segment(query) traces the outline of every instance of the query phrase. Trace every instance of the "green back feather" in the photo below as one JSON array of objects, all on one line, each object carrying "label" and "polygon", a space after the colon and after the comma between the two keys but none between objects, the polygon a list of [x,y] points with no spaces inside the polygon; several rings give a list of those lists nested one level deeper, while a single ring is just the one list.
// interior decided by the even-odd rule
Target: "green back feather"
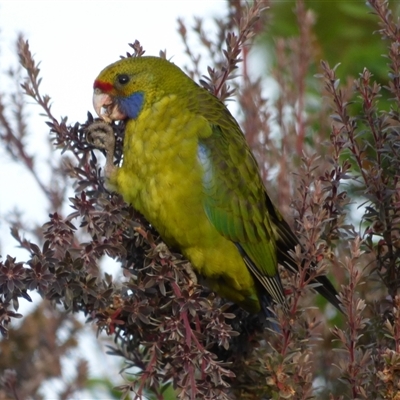
[{"label": "green back feather", "polygon": [[211,134],[199,138],[199,157],[204,169],[203,185],[204,189],[204,207],[209,219],[220,233],[235,243],[242,253],[245,262],[253,275],[277,302],[284,303],[284,295],[277,268],[277,249],[266,200],[266,193],[259,172],[258,166],[237,123],[223,104],[209,93],[201,93],[191,107],[197,107],[197,111],[207,119],[211,127]]}]

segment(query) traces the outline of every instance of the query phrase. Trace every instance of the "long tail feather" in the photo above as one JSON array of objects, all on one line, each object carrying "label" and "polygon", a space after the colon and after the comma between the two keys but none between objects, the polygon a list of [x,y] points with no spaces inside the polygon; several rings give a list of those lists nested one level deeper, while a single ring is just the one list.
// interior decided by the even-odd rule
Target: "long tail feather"
[{"label": "long tail feather", "polygon": [[[278,252],[277,251],[278,262],[286,268],[297,274],[298,270],[297,265],[291,257],[288,252],[300,244],[290,227],[274,207],[270,199],[266,194],[267,205],[275,232]],[[341,312],[341,304],[337,296],[338,293],[330,281],[326,276],[318,276],[311,282],[321,284],[315,287],[315,290],[328,300],[333,305]]]}]

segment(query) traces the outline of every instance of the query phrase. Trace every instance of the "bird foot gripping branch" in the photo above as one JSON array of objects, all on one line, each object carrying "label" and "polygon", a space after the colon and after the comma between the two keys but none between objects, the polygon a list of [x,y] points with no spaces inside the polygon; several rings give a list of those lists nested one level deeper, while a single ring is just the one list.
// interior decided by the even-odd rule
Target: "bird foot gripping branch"
[{"label": "bird foot gripping branch", "polygon": [[101,150],[105,150],[106,156],[105,175],[106,179],[112,176],[115,172],[117,168],[114,164],[115,137],[113,129],[111,125],[103,121],[96,121],[87,128],[87,141],[95,147]]}]

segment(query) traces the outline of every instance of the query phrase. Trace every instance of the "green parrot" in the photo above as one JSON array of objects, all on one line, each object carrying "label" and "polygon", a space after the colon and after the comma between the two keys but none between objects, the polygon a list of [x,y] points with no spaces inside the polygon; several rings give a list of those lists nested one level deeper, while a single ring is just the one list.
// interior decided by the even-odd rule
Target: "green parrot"
[{"label": "green parrot", "polygon": [[[211,289],[252,313],[260,312],[266,300],[286,305],[284,292],[278,271],[278,262],[296,274],[298,267],[288,254],[299,242],[266,193],[256,161],[249,148],[239,125],[222,102],[208,91],[200,87],[173,63],[158,57],[124,58],[105,68],[94,82],[93,106],[100,118],[107,122],[114,120],[126,120],[122,167],[113,165],[115,140],[113,134],[99,133],[100,146],[107,150],[106,179],[110,188],[119,193],[153,225],[167,244],[178,248],[191,262],[193,269],[205,278]],[[315,289],[340,310],[340,305],[335,288],[325,276],[319,276],[313,281],[320,284]]]}]

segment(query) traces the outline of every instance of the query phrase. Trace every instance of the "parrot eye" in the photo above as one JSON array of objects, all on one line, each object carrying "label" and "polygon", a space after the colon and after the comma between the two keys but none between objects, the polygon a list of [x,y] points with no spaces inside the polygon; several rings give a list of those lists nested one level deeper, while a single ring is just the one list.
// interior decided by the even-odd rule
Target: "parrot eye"
[{"label": "parrot eye", "polygon": [[130,77],[126,74],[120,74],[122,75],[118,75],[117,80],[119,84],[124,85],[128,83],[130,79]]}]

